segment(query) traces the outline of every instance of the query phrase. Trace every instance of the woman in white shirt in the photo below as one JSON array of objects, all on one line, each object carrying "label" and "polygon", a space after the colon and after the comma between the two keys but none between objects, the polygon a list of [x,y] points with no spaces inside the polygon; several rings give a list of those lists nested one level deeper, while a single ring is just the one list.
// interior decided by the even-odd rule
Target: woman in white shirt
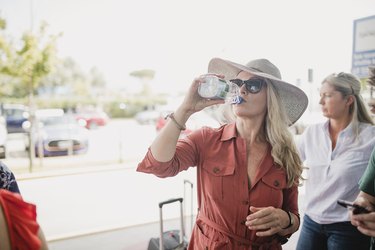
[{"label": "woman in white shirt", "polygon": [[307,128],[297,143],[301,158],[307,168],[305,201],[306,207],[303,223],[296,250],[349,249],[369,249],[370,238],[360,233],[351,223],[348,211],[336,203],[338,199],[354,201],[359,192],[358,182],[365,170],[375,143],[375,128],[368,110],[360,94],[361,85],[359,79],[350,73],[329,74],[323,81],[320,91],[320,103],[323,115],[329,119],[324,123],[316,124]]}]

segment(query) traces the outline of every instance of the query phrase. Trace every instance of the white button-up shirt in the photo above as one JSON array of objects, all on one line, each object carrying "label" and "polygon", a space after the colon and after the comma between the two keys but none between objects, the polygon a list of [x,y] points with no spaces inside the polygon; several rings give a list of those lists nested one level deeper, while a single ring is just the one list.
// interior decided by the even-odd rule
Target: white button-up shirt
[{"label": "white button-up shirt", "polygon": [[359,134],[357,140],[353,132],[352,123],[338,134],[335,150],[332,150],[332,143],[329,136],[329,120],[328,122],[313,125],[308,128],[297,141],[297,146],[302,160],[307,168],[306,173],[305,212],[311,219],[320,224],[327,224],[346,221],[350,221],[348,211],[336,203],[338,199],[354,201],[359,192],[358,182],[366,168],[372,151],[375,145],[375,126],[364,123],[359,123]]}]

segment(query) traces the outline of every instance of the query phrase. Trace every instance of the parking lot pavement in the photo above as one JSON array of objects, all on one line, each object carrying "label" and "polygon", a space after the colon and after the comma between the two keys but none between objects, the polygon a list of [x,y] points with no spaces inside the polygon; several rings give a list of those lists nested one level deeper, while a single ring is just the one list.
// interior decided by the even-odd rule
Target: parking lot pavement
[{"label": "parking lot pavement", "polygon": [[[154,176],[136,172],[135,167],[123,168],[114,167],[112,168],[89,172],[52,176],[40,176],[40,178],[23,178],[19,180],[19,187],[25,200],[37,205],[38,219],[48,240],[73,237],[79,235],[85,235],[117,228],[121,228],[158,221],[159,217],[158,205],[160,201],[183,196],[183,180],[188,179],[193,181],[195,177],[195,170],[185,171],[174,178],[161,179]],[[170,211],[168,207],[165,211],[165,219],[177,218],[179,210]]]},{"label": "parking lot pavement", "polygon": [[[74,238],[52,241],[48,243],[50,249],[53,250],[79,249],[112,250],[146,250],[150,239],[159,235],[159,223],[150,223],[146,224],[103,232]],[[179,220],[170,220],[165,222],[165,229],[179,229]]]},{"label": "parking lot pavement", "polygon": [[[159,223],[149,223],[146,224],[103,232],[84,236],[58,240],[49,242],[49,248],[52,250],[61,250],[72,249],[83,250],[87,249],[104,250],[143,250],[147,249],[148,243],[151,238],[159,237],[160,232]],[[297,231],[282,248],[285,250],[295,250],[298,238],[299,232]],[[166,230],[170,230],[179,229],[180,224],[178,219],[166,221],[164,225]]]},{"label": "parking lot pavement", "polygon": [[[196,199],[195,180],[196,172],[194,168],[183,172],[173,178],[160,179],[152,175],[146,175],[135,171],[135,167],[120,168],[116,165],[108,169],[103,168],[95,171],[53,176],[40,176],[36,178],[23,178],[18,182],[24,199],[37,205],[38,218],[48,241],[51,245],[51,249],[104,249],[108,250],[127,249],[144,249],[151,237],[156,237],[159,233],[159,212],[158,203],[164,200],[183,196],[183,180],[188,179],[194,183],[194,200]],[[165,212],[165,220],[172,220],[179,217],[178,209],[166,207]],[[298,231],[282,249],[294,249],[298,236]],[[299,202],[303,204],[303,193],[301,193]],[[186,199],[188,205],[190,200],[188,195]],[[192,211],[197,211],[195,203]],[[170,228],[179,227],[175,223]],[[304,207],[300,205],[302,212]],[[191,214],[189,209],[187,214]]]},{"label": "parking lot pavement", "polygon": [[[51,250],[80,249],[85,250],[85,249],[108,250],[146,250],[150,239],[154,237],[159,237],[160,231],[160,226],[158,221],[150,223],[146,223],[138,225],[119,228],[113,228],[113,229],[101,232],[90,233],[76,237],[68,237],[49,241],[49,246]],[[295,250],[298,241],[299,231],[296,231],[289,240],[283,247],[284,250]],[[180,228],[180,220],[175,218],[176,219],[169,219],[164,222],[164,231],[178,229]],[[191,217],[187,216],[185,219],[185,226],[187,237],[189,239],[191,232]],[[303,192],[300,196],[300,203],[303,203]],[[303,204],[300,211],[301,213],[301,218],[303,218]]]}]

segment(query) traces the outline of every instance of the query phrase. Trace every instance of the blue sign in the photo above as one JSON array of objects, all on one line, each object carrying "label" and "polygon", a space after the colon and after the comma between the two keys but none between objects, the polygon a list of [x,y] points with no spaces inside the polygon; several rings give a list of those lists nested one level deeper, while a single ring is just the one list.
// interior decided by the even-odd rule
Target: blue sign
[{"label": "blue sign", "polygon": [[355,20],[354,19],[353,36],[353,43],[352,66],[352,73],[357,76],[361,78],[367,78],[369,75],[369,66],[375,66],[375,15],[371,16]]}]

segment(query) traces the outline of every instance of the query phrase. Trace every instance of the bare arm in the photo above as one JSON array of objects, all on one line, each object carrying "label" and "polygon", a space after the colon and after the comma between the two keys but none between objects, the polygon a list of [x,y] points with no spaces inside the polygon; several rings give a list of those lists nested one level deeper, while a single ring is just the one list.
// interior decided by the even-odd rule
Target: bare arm
[{"label": "bare arm", "polygon": [[43,232],[41,228],[39,228],[38,232],[38,236],[41,242],[41,246],[40,250],[48,250],[48,246]]},{"label": "bare arm", "polygon": [[11,249],[9,235],[8,229],[5,218],[4,212],[2,207],[0,203],[0,249],[2,249],[6,250]]},{"label": "bare arm", "polygon": [[[184,100],[174,113],[174,117],[177,123],[184,127],[186,122],[192,114],[201,110],[206,107],[217,104],[224,103],[224,100],[211,100],[205,99],[199,96],[198,91],[199,84],[203,81],[203,77],[198,77],[192,83]],[[155,159],[161,162],[166,162],[172,159],[175,153],[176,149],[177,142],[181,131],[177,124],[169,119],[169,120],[152,143],[150,148],[153,155]]]}]

